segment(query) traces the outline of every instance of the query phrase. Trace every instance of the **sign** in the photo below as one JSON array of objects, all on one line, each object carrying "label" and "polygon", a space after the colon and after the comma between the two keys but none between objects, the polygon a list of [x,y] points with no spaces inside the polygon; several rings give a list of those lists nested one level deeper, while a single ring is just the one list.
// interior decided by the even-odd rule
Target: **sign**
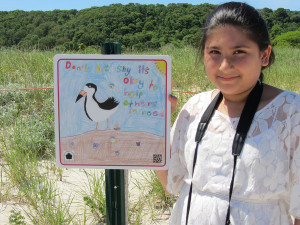
[{"label": "sign", "polygon": [[170,158],[169,132],[170,128],[170,104],[167,98],[171,91],[171,60],[169,56],[121,55],[55,55],[54,60],[55,134],[57,167],[69,167],[125,169],[135,168],[148,169],[166,169]]}]

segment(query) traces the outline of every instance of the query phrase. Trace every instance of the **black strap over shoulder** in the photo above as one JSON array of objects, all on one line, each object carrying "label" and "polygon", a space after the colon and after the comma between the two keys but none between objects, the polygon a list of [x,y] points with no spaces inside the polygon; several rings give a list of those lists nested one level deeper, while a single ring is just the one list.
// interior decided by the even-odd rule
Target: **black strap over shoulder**
[{"label": "black strap over shoulder", "polygon": [[243,147],[247,134],[249,130],[256,111],[257,111],[258,106],[262,95],[263,90],[263,86],[261,82],[259,81],[250,93],[248,97],[245,105],[242,112],[237,128],[235,136],[233,143],[232,152],[233,155],[235,155],[239,156]]},{"label": "black strap over shoulder", "polygon": [[195,138],[196,143],[201,141],[204,134],[207,128],[209,122],[212,116],[215,109],[220,103],[223,97],[222,93],[220,92],[219,92],[212,101],[209,105],[206,110],[202,116],[202,117],[198,126],[197,131]]},{"label": "black strap over shoulder", "polygon": [[[234,161],[232,177],[230,186],[229,195],[229,201],[225,225],[230,225],[230,203],[233,190],[234,182],[235,171],[237,158],[240,154],[242,150],[244,144],[250,127],[261,98],[263,87],[262,83],[259,80],[256,85],[251,92],[248,97],[246,103],[244,107],[238,124],[232,147],[232,153],[234,157]],[[202,139],[206,130],[210,120],[215,110],[220,103],[223,97],[221,91],[213,100],[208,107],[204,113],[199,123],[197,131],[195,138],[196,144],[197,142],[193,162],[192,176],[193,176],[196,163],[197,159],[198,150],[198,146]],[[186,221],[186,225],[188,224],[188,220],[191,202],[192,190],[192,183],[191,183],[188,200],[187,206]]]},{"label": "black strap over shoulder", "polygon": [[[206,130],[209,122],[212,116],[214,111],[217,106],[221,101],[223,97],[222,93],[220,91],[216,97],[215,95],[215,97],[209,105],[203,115],[198,125],[197,132],[195,137],[196,145],[193,162],[192,175],[193,177],[196,162],[197,158],[198,146],[203,137]],[[191,199],[192,191],[192,184],[191,182],[189,193],[188,201],[187,206],[186,221],[186,225],[188,224],[188,220],[190,208]]]}]

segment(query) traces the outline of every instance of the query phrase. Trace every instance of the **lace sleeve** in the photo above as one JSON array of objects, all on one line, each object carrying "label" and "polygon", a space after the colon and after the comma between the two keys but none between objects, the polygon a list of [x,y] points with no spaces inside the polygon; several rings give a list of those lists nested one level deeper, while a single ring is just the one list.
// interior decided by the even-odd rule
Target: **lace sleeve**
[{"label": "lace sleeve", "polygon": [[[188,171],[190,171],[192,166],[191,164],[191,160],[193,156],[193,151],[190,151],[191,147],[192,146],[187,143],[191,143],[195,144],[194,135],[190,135],[189,131],[197,129],[198,123],[194,123],[196,116],[200,116],[203,111],[207,106],[211,99],[210,97],[212,92],[206,92],[193,96],[184,106],[178,116],[172,128],[171,135],[171,161],[168,173],[168,181],[167,190],[171,193],[175,194],[179,193],[182,189],[185,182],[186,177],[188,177]],[[195,146],[191,149],[194,150]]]},{"label": "lace sleeve", "polygon": [[291,134],[290,138],[291,160],[291,170],[290,177],[291,181],[290,198],[290,214],[294,216],[296,218],[300,219],[300,97],[298,94],[295,99],[295,103],[291,105],[293,105],[291,117]]},{"label": "lace sleeve", "polygon": [[184,124],[184,115],[188,112],[183,108],[181,111],[174,124],[171,131],[171,161],[168,173],[168,182],[167,189],[170,193],[175,194],[179,193],[180,192],[182,188],[184,183],[183,179],[187,171],[185,162],[181,159],[180,155],[183,150],[184,146],[184,141],[182,136],[181,136],[185,131],[183,124]]}]

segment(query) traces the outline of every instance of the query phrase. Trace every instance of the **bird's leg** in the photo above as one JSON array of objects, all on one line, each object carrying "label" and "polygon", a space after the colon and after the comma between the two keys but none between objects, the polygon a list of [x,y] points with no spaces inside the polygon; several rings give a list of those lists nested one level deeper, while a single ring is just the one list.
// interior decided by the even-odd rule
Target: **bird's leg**
[{"label": "bird's leg", "polygon": [[95,131],[97,131],[98,127],[98,123],[97,121]]},{"label": "bird's leg", "polygon": [[107,130],[109,127],[109,119],[107,117]]}]

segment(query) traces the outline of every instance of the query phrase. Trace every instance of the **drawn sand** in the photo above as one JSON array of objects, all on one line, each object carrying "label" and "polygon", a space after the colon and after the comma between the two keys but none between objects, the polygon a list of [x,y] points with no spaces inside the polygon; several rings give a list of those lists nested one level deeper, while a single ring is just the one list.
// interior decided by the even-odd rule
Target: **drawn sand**
[{"label": "drawn sand", "polygon": [[62,165],[89,166],[121,165],[136,166],[163,166],[165,163],[165,141],[164,137],[144,132],[134,132],[115,130],[104,130],[100,131],[92,131],[71,137],[61,138],[61,148],[60,155]]}]

